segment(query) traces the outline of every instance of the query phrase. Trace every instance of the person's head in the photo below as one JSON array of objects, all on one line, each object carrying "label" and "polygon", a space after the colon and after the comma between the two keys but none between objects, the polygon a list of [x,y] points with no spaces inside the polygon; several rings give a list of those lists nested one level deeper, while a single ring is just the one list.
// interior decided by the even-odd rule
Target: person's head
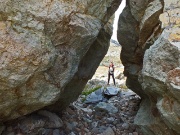
[{"label": "person's head", "polygon": [[114,66],[112,61],[110,64],[112,66]]}]

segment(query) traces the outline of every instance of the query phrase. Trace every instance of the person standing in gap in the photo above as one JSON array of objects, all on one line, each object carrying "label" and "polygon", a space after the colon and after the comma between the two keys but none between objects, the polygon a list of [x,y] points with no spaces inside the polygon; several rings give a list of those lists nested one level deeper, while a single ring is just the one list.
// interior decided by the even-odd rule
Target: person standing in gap
[{"label": "person standing in gap", "polygon": [[113,62],[111,62],[109,66],[108,77],[108,84],[109,86],[110,76],[112,76],[114,84],[115,85],[114,71],[115,69]]}]

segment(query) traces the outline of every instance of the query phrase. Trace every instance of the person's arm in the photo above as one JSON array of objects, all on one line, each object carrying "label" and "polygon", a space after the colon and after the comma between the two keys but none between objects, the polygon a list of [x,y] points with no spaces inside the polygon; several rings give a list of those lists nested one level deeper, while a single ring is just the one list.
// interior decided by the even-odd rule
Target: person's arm
[{"label": "person's arm", "polygon": [[110,67],[103,64],[102,65],[109,68]]}]

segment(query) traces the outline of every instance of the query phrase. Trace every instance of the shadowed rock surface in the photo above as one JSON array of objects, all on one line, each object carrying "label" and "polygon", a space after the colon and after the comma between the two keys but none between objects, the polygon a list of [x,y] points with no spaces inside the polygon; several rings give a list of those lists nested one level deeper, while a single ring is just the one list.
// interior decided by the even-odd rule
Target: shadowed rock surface
[{"label": "shadowed rock surface", "polygon": [[100,2],[95,0],[79,0],[75,1],[53,0],[22,0],[18,1],[10,0],[1,0],[0,5],[0,86],[0,121],[4,121],[16,118],[55,103],[55,105],[49,107],[50,110],[59,111],[63,109],[69,105],[69,103],[76,99],[81,92],[86,83],[92,76],[108,49],[111,32],[108,26],[104,27],[117,8],[121,1],[117,0],[104,0]]},{"label": "shadowed rock surface", "polygon": [[180,8],[180,0],[144,0],[146,1],[138,0],[128,0],[127,5],[120,17],[119,21],[118,38],[119,42],[122,46],[121,58],[122,62],[125,67],[124,73],[127,77],[127,86],[137,93],[142,97],[142,101],[140,109],[135,119],[135,124],[139,125],[145,135],[175,135],[180,134],[180,114],[180,102],[179,98],[180,90],[180,73],[179,75],[180,67],[180,36],[179,38],[180,30],[180,18],[179,14]]}]

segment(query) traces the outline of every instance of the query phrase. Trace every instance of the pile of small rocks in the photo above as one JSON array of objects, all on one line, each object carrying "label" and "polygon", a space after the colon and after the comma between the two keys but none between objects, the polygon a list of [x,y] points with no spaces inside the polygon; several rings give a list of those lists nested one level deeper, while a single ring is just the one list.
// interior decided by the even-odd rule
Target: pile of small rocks
[{"label": "pile of small rocks", "polygon": [[84,95],[80,95],[77,101],[73,103],[63,112],[61,116],[55,115],[57,114],[44,110],[42,110],[32,114],[7,123],[6,122],[4,126],[0,126],[0,130],[2,133],[2,135],[99,135],[143,135],[138,130],[138,128],[133,124],[135,116],[139,107],[140,99],[137,95],[130,90],[126,92],[119,92],[116,96],[108,97],[107,96],[107,100],[92,104],[87,104],[83,102]]},{"label": "pile of small rocks", "polygon": [[65,135],[66,134],[73,135],[98,135],[96,134],[105,135],[143,135],[138,130],[136,126],[133,124],[135,116],[139,107],[140,99],[136,94],[129,90],[129,91],[125,92],[121,92],[116,96],[114,96],[110,98],[105,102],[101,102],[94,104],[84,104],[81,100],[85,97],[81,95],[78,100],[69,106],[63,114],[62,119],[63,123],[64,121],[64,126],[63,126]]}]

